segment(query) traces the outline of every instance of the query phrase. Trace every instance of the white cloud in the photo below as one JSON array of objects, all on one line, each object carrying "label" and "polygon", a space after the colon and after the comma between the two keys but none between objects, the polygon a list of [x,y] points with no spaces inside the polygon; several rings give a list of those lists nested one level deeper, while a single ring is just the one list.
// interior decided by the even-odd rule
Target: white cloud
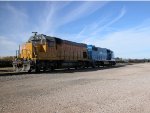
[{"label": "white cloud", "polygon": [[1,27],[2,31],[0,31],[0,56],[5,56],[9,55],[11,56],[15,55],[15,52],[18,48],[19,44],[23,42],[25,37],[24,37],[26,33],[24,33],[29,31],[26,28],[26,27],[28,23],[28,16],[25,11],[25,10],[21,9],[23,8],[20,9],[8,3],[5,3],[7,4],[3,4],[5,5],[0,7],[5,15],[1,16]]},{"label": "white cloud", "polygon": [[77,6],[79,7],[77,7],[72,10],[65,16],[64,17],[61,24],[65,24],[76,20],[80,18],[84,17],[93,13],[104,6],[105,4],[106,6],[107,2],[97,2],[97,5],[96,2],[84,2],[80,5]]},{"label": "white cloud", "polygon": [[14,41],[16,40],[10,40],[10,39],[6,37],[0,36],[0,41],[1,39],[0,44],[0,56],[6,56],[6,55],[10,56],[14,56],[15,54],[16,48],[18,48],[18,44]]},{"label": "white cloud", "polygon": [[98,21],[94,22],[92,22],[92,24],[87,25],[77,34],[76,39],[80,39],[78,38],[82,39],[80,38],[82,37],[86,38],[84,36],[87,35],[86,39],[87,40],[88,40],[87,38],[90,38],[96,35],[98,36],[99,33],[99,37],[101,33],[102,35],[103,30],[109,29],[110,31],[115,29],[110,27],[110,26],[118,21],[126,14],[126,10],[125,7],[122,7],[121,11],[120,12],[117,17],[114,18],[109,15],[111,14],[107,15],[103,15]]},{"label": "white cloud", "polygon": [[0,41],[1,39],[0,44],[0,50],[4,50],[4,49],[8,50],[12,50],[17,47],[17,43],[16,45],[15,41],[13,41],[5,37],[1,36],[0,37]]},{"label": "white cloud", "polygon": [[94,2],[81,2],[80,4],[76,5],[75,4],[75,8],[73,8],[69,11],[68,9],[67,13],[64,13],[63,16],[60,16],[59,14],[60,12],[63,13],[62,10],[70,4],[72,2],[64,2],[63,5],[57,5],[54,3],[48,4],[46,9],[45,7],[45,12],[46,16],[44,18],[43,16],[42,24],[39,26],[41,26],[40,31],[42,31],[42,33],[47,33],[48,35],[49,31],[52,35],[54,31],[55,32],[56,29],[64,25],[74,21],[80,19],[93,13],[104,6],[104,5],[108,3],[106,2],[101,2],[97,4]]},{"label": "white cloud", "polygon": [[[112,49],[115,53],[117,57],[130,58],[149,58],[150,56],[150,48],[149,44],[150,40],[149,35],[150,37],[150,27],[145,23],[144,25],[142,24],[136,27],[129,29],[116,32],[113,32],[106,35],[102,37],[96,38],[90,38],[86,40],[83,41],[84,43],[93,44],[100,47],[104,47]],[[99,36],[94,36],[97,37]]]},{"label": "white cloud", "polygon": [[60,19],[59,15],[58,15],[60,11],[71,3],[72,2],[67,1],[69,2],[56,2],[52,1],[54,2],[45,2],[47,3],[44,8],[44,10],[40,15],[39,17],[38,17],[40,21],[39,20],[39,24],[38,22],[36,27],[35,25],[35,30],[33,31],[36,31],[40,33],[47,34],[47,35],[50,34],[52,35],[55,30],[58,26],[57,24],[60,23],[60,20],[57,19]]},{"label": "white cloud", "polygon": [[121,19],[125,14],[126,12],[126,10],[124,6],[121,10],[120,14],[115,18],[113,19],[109,22],[101,27],[102,26],[98,26],[96,27],[94,32],[92,33],[93,35],[98,33],[105,29],[106,27],[110,26]]},{"label": "white cloud", "polygon": [[[96,22],[91,23],[93,24],[87,25],[74,37],[77,39],[82,39],[82,37],[85,38],[82,36],[87,35],[91,34],[89,35],[93,34],[94,30],[95,31],[101,26],[108,21],[109,16],[103,16],[105,17],[101,17],[100,21]],[[86,36],[86,38],[87,38],[87,37]]]},{"label": "white cloud", "polygon": [[22,9],[19,9],[8,3],[3,6],[1,8],[4,14],[5,12],[5,15],[1,16],[1,21],[5,23],[1,23],[1,27],[6,31],[10,33],[15,33],[15,34],[20,32],[24,30],[25,27],[28,23],[27,24],[28,16]]},{"label": "white cloud", "polygon": [[[5,8],[11,12],[12,14],[13,12],[13,15],[17,18],[23,17],[21,18],[28,18],[28,16],[22,11],[17,9],[11,5],[9,4],[7,4]],[[19,16],[19,17],[18,17],[18,16]]]}]

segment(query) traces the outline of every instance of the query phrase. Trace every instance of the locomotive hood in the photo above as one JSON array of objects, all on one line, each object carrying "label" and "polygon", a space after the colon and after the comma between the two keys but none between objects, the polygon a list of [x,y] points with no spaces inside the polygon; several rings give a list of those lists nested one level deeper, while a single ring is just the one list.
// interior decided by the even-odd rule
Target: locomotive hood
[{"label": "locomotive hood", "polygon": [[55,39],[55,37],[47,36],[42,34],[38,34],[38,35],[31,36],[28,41],[29,42],[35,41],[44,40],[54,41]]}]

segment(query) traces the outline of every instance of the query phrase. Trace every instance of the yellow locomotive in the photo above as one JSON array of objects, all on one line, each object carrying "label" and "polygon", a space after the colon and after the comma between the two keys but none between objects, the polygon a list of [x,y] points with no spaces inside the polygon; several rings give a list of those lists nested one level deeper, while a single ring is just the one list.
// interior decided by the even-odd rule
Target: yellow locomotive
[{"label": "yellow locomotive", "polygon": [[65,40],[55,37],[47,36],[43,34],[37,34],[37,32],[33,32],[34,34],[35,35],[31,36],[27,42],[21,46],[20,46],[17,57],[13,62],[13,67],[15,71],[31,71],[33,70],[38,71],[42,70],[44,71],[48,70],[52,70],[56,68],[67,67],[67,68],[74,67],[79,67],[85,65],[85,64],[88,60],[87,52],[87,48],[86,44],[73,42]]}]

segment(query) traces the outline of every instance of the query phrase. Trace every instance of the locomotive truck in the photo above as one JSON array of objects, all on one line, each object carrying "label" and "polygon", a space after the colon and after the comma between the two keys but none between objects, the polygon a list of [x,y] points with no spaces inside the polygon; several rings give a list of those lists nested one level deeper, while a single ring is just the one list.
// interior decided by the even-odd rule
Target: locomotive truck
[{"label": "locomotive truck", "polygon": [[78,43],[66,40],[61,39],[56,37],[49,36],[42,34],[37,34],[37,32],[33,32],[34,34],[35,35],[31,36],[27,42],[21,46],[19,46],[19,50],[16,52],[17,56],[15,60],[13,62],[13,67],[15,71],[20,72],[24,71],[29,72],[33,71],[34,69],[36,72],[43,71],[51,70],[62,68],[78,68],[91,67],[95,68],[97,66],[111,66],[116,64],[114,58],[114,52],[109,49],[97,47],[93,45],[89,45],[82,43]]}]

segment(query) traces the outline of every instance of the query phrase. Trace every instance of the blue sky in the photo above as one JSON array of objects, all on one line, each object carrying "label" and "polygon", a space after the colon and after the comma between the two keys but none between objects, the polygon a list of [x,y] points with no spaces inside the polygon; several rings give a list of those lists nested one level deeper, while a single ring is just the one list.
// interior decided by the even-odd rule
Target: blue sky
[{"label": "blue sky", "polygon": [[26,42],[32,34],[31,32],[36,31],[40,33],[65,39],[72,41],[80,42],[84,43],[91,44],[101,47],[108,48],[112,49],[115,53],[115,57],[132,58],[150,58],[150,2],[133,2],[127,1],[121,2],[115,1],[117,2],[104,2],[100,1],[94,2],[63,2],[65,1],[59,2],[31,2],[0,2],[0,56],[5,56],[9,55],[10,56],[15,55],[15,50],[18,49],[18,45]]}]

